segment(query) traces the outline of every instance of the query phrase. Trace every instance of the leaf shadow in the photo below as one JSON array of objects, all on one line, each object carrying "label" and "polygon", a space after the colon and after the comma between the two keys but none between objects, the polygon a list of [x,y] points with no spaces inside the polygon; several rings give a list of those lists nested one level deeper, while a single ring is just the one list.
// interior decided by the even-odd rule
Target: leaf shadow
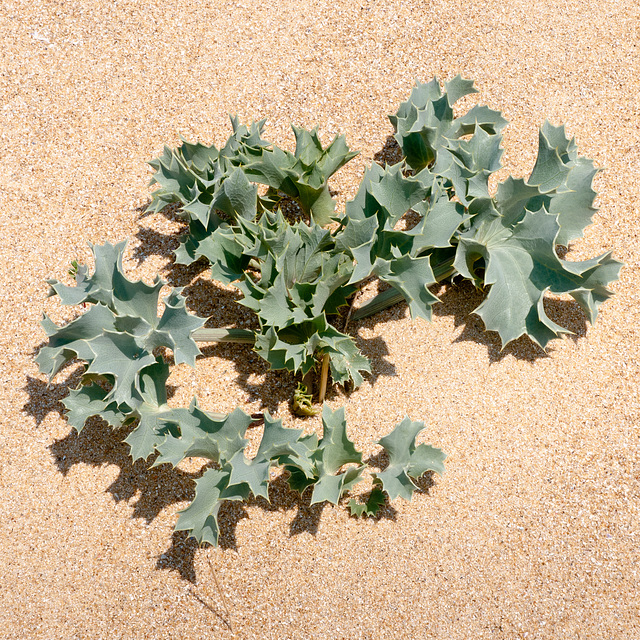
[{"label": "leaf shadow", "polygon": [[[178,503],[193,499],[195,494],[193,481],[202,475],[204,468],[193,474],[168,465],[150,466],[154,459],[132,461],[128,446],[122,441],[134,427],[130,426],[113,429],[102,420],[96,417],[89,419],[80,433],[74,429],[65,437],[57,440],[48,447],[59,472],[65,477],[74,465],[83,464],[98,468],[105,466],[116,466],[119,470],[118,477],[104,490],[110,493],[116,503],[124,501],[132,505],[131,517],[142,520],[148,525],[166,508]],[[193,563],[195,552],[187,541],[178,534],[173,535],[171,548],[157,561],[164,566],[177,571],[183,579],[193,582],[195,578]]]},{"label": "leaf shadow", "polygon": [[22,411],[33,418],[37,428],[43,422],[49,413],[53,412],[63,416],[65,408],[61,400],[68,395],[69,389],[79,386],[84,367],[78,365],[63,382],[49,382],[27,375],[26,384],[22,389],[28,394],[28,401],[22,406]]},{"label": "leaf shadow", "polygon": [[[498,333],[494,331],[487,331],[481,318],[474,314],[474,310],[481,304],[485,296],[466,279],[430,286],[430,291],[438,296],[440,302],[433,305],[432,312],[435,317],[453,317],[455,328],[463,327],[461,332],[451,343],[470,341],[485,346],[490,363],[496,363],[509,356],[532,363],[540,359],[548,357],[553,350],[554,340],[544,350],[525,335],[503,347]],[[552,321],[572,332],[565,337],[576,342],[581,338],[586,336],[587,328],[586,316],[578,304],[572,299],[563,299],[547,296],[544,300],[545,313]],[[405,319],[409,316],[407,303],[403,301],[357,322],[359,327],[373,328],[377,325]],[[378,291],[383,291],[388,287],[380,286]]]},{"label": "leaf shadow", "polygon": [[[97,468],[114,465],[118,470],[118,475],[105,489],[116,503],[125,502],[131,506],[131,518],[143,520],[147,526],[169,507],[192,500],[195,496],[195,482],[211,464],[205,464],[194,473],[165,464],[155,467],[150,466],[156,457],[134,461],[130,457],[128,445],[123,441],[135,426],[130,425],[113,429],[98,416],[88,419],[80,434],[74,428],[64,437],[54,441],[49,447],[56,468],[65,477],[75,465],[82,464]],[[317,534],[325,503],[311,504],[312,490],[308,489],[301,495],[290,488],[284,471],[269,483],[269,500],[252,496],[244,502],[223,502],[218,513],[219,531],[219,546],[223,549],[237,550],[236,528],[239,522],[248,517],[247,509],[256,506],[265,511],[296,511],[289,525],[289,537],[304,533]],[[156,559],[156,569],[175,571],[186,581],[196,585],[195,557],[200,545],[183,531],[173,531],[169,548]],[[71,380],[80,375],[79,369],[63,382],[56,385],[56,392],[51,396],[44,381],[31,378],[29,383],[32,396],[30,413],[41,420],[48,412],[55,411],[62,414],[64,410],[61,400]],[[387,503],[374,519],[395,519],[396,510]],[[38,398],[47,398],[45,406],[38,402]]]},{"label": "leaf shadow", "polygon": [[[125,502],[132,506],[131,518],[143,520],[148,526],[165,510],[175,504],[193,500],[195,493],[195,482],[211,464],[205,464],[195,472],[188,472],[167,464],[151,467],[155,457],[134,462],[129,455],[129,449],[124,440],[134,427],[131,425],[114,429],[97,416],[89,419],[80,433],[73,429],[64,437],[56,440],[49,447],[56,468],[64,476],[68,475],[72,467],[79,464],[95,467],[114,466],[118,468],[118,476],[105,489],[116,503]],[[248,517],[247,509],[253,505],[267,511],[297,511],[290,525],[290,537],[304,532],[317,534],[324,504],[310,504],[311,492],[307,491],[302,496],[291,490],[282,474],[269,483],[270,502],[260,498],[251,497],[243,503],[223,502],[218,515],[219,529],[219,546],[223,549],[237,550],[236,529],[239,522]],[[176,571],[185,581],[195,584],[197,580],[194,561],[200,545],[183,531],[173,531],[168,549],[157,558],[156,569]],[[63,391],[69,380],[59,385],[55,397],[50,400],[46,410],[62,414],[64,408],[60,401],[64,395]],[[41,397],[46,383],[32,378],[33,404]],[[41,410],[31,412],[37,416]]]},{"label": "leaf shadow", "polygon": [[[252,506],[256,506],[267,512],[273,512],[280,511],[287,512],[295,510],[295,514],[289,525],[289,538],[305,533],[315,536],[318,532],[322,514],[327,502],[311,504],[312,494],[312,487],[308,488],[301,494],[291,489],[286,478],[286,471],[269,482],[269,502],[261,497],[256,498],[252,496],[243,503],[235,502],[226,502],[221,505],[218,517],[219,531],[218,545],[223,549],[237,550],[237,544],[235,532],[237,524],[244,518],[248,518],[247,509]],[[373,519],[377,521],[383,519],[396,520],[397,511],[389,503],[387,498],[386,503]],[[341,500],[347,500],[348,496]]]},{"label": "leaf shadow", "polygon": [[269,364],[253,351],[251,345],[246,345],[223,343],[218,343],[200,347],[203,357],[219,357],[229,361],[233,366],[236,374],[235,382],[247,395],[247,402],[261,401],[259,407],[260,411],[266,410],[273,414],[277,411],[280,405],[291,400],[296,387],[295,378],[291,373],[285,370],[271,370]]},{"label": "leaf shadow", "polygon": [[287,512],[295,510],[296,512],[289,526],[289,536],[292,537],[305,532],[315,536],[317,534],[325,503],[310,505],[312,491],[308,489],[301,494],[291,489],[286,479],[285,471],[269,482],[269,502],[261,497],[251,497],[243,503],[231,502],[223,503],[219,515],[219,525],[220,529],[219,546],[224,549],[237,549],[236,545],[235,528],[239,521],[248,517],[247,508],[256,506],[267,512],[283,511]]},{"label": "leaf shadow", "polygon": [[401,161],[403,156],[401,148],[393,135],[388,135],[382,148],[373,155],[373,160],[382,166],[390,165],[394,165]]},{"label": "leaf shadow", "polygon": [[373,386],[381,376],[387,377],[396,376],[397,372],[395,365],[386,357],[390,355],[389,349],[384,339],[380,336],[375,336],[372,338],[365,338],[359,332],[354,338],[357,346],[361,353],[371,361],[371,372],[362,376]]},{"label": "leaf shadow", "polygon": [[[540,359],[546,358],[553,349],[552,341],[545,350],[531,340],[528,336],[524,335],[503,347],[499,334],[494,331],[487,331],[481,318],[472,313],[484,300],[484,294],[476,289],[470,281],[463,280],[445,284],[439,294],[440,304],[433,305],[433,313],[437,316],[452,316],[455,328],[463,326],[461,333],[455,338],[454,343],[470,341],[480,344],[486,347],[490,363],[496,363],[509,356],[532,363]],[[573,332],[568,336],[575,342],[586,335],[587,326],[584,314],[576,301],[547,297],[544,301],[545,312],[551,320]]]},{"label": "leaf shadow", "polygon": [[[193,474],[165,465],[150,469],[153,459],[132,461],[128,447],[123,441],[132,430],[134,425],[114,429],[98,417],[88,419],[80,434],[74,428],[64,437],[53,442],[49,447],[54,463],[61,474],[65,477],[74,465],[85,464],[95,467],[114,465],[119,468],[119,475],[106,489],[116,502],[136,500],[133,504],[132,517],[142,519],[149,525],[163,509],[175,503],[193,499],[195,494],[193,482],[203,471]],[[62,401],[68,394],[70,388],[76,388],[79,384],[85,366],[79,365],[74,368],[63,381],[52,383],[28,375],[24,389],[29,397],[22,410],[34,419],[36,426],[40,425],[51,411],[64,416],[65,408]],[[166,555],[166,562],[186,580],[195,582],[195,572],[193,565],[195,550],[189,541],[179,532],[173,534],[172,547]],[[167,384],[167,394],[170,398],[177,391],[175,386]],[[79,361],[71,361],[67,367]]]},{"label": "leaf shadow", "polygon": [[[167,263],[162,269],[162,273],[170,285],[176,287],[184,287],[192,283],[195,277],[208,270],[209,265],[206,259],[202,258],[188,265],[176,263],[174,253],[180,245],[182,239],[188,232],[188,226],[184,218],[178,215],[180,207],[176,205],[169,205],[158,213],[168,220],[180,225],[180,229],[172,233],[167,234],[150,227],[139,226],[135,236],[138,240],[138,245],[134,248],[132,259],[136,260],[139,267],[149,257],[155,255],[166,259]],[[155,213],[146,210],[150,202],[136,209],[139,221]]]},{"label": "leaf shadow", "polygon": [[135,235],[139,243],[134,249],[132,259],[136,260],[139,267],[150,256],[154,255],[173,260],[173,253],[179,246],[179,238],[181,234],[172,233],[168,234],[163,233],[153,228],[140,226]]},{"label": "leaf shadow", "polygon": [[194,538],[188,536],[187,532],[183,531],[173,531],[169,548],[157,558],[155,568],[158,570],[165,570],[174,571],[178,573],[182,579],[193,584],[197,584],[197,577],[195,569],[195,558],[200,546]]},{"label": "leaf shadow", "polygon": [[[28,399],[22,408],[23,412],[33,418],[37,428],[42,423],[49,413],[54,412],[64,417],[66,409],[61,400],[68,396],[70,389],[75,389],[79,387],[85,368],[78,360],[72,360],[65,364],[57,375],[59,377],[61,372],[74,365],[79,365],[70,371],[68,376],[60,382],[50,382],[27,375],[27,381],[23,389],[28,395]],[[176,385],[167,384],[165,388],[169,399],[176,393],[177,389]]]},{"label": "leaf shadow", "polygon": [[199,316],[207,319],[205,327],[227,327],[234,326],[244,328],[258,328],[257,318],[251,309],[239,303],[243,296],[236,287],[227,288],[207,278],[199,277],[195,279],[191,279],[182,292],[186,296],[188,308]]}]

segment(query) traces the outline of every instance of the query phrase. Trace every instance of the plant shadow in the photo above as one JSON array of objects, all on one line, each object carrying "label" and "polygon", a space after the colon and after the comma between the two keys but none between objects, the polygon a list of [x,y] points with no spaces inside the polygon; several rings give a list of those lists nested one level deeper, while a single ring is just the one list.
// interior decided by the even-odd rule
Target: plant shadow
[{"label": "plant shadow", "polygon": [[232,363],[236,374],[235,382],[247,395],[247,402],[260,401],[260,411],[266,410],[273,414],[277,411],[280,405],[289,401],[293,396],[296,384],[294,375],[285,370],[272,370],[267,362],[252,350],[252,346],[224,343],[216,343],[200,347],[203,357],[220,357]]},{"label": "plant shadow", "polygon": [[[95,467],[116,466],[119,470],[118,477],[105,489],[116,502],[126,502],[132,506],[131,516],[150,524],[162,512],[171,506],[193,500],[195,493],[194,483],[210,465],[205,463],[197,472],[188,472],[167,464],[150,468],[154,458],[132,462],[128,447],[123,441],[133,427],[114,429],[98,418],[91,418],[79,434],[74,429],[66,436],[55,441],[49,448],[58,471],[65,477],[74,465],[83,464]],[[325,503],[311,505],[311,491],[307,490],[302,495],[290,489],[283,472],[269,483],[269,502],[260,497],[251,497],[243,503],[223,502],[218,513],[219,537],[218,544],[221,549],[237,551],[236,529],[239,522],[248,517],[247,508],[258,507],[268,512],[296,510],[289,526],[289,537],[304,533],[317,534]],[[200,545],[184,531],[173,531],[168,549],[157,558],[155,569],[176,571],[184,581],[196,584],[195,557]],[[394,510],[384,509],[380,517],[394,517]]]},{"label": "plant shadow", "polygon": [[[150,256],[159,256],[167,260],[167,264],[163,267],[162,272],[165,278],[172,287],[184,287],[192,283],[194,279],[209,268],[208,263],[203,257],[188,265],[176,263],[174,253],[180,245],[182,239],[188,232],[188,226],[185,220],[178,213],[180,207],[174,204],[164,208],[157,215],[161,215],[169,221],[180,225],[180,229],[172,233],[163,233],[151,227],[140,226],[134,237],[139,241],[133,252],[132,259],[136,260],[139,267]],[[155,214],[147,210],[150,201],[136,209],[139,221]]]},{"label": "plant shadow", "polygon": [[[452,317],[456,328],[463,327],[459,335],[453,340],[453,344],[468,341],[483,345],[487,350],[489,363],[496,363],[508,356],[531,362],[548,357],[553,348],[553,341],[545,350],[532,341],[528,336],[524,335],[503,347],[498,333],[494,331],[487,331],[481,318],[474,314],[474,310],[481,304],[485,296],[466,280],[460,280],[430,287],[431,292],[438,295],[439,301],[432,308],[433,315],[440,317]],[[544,311],[553,322],[565,328],[570,332],[567,337],[575,342],[587,334],[587,321],[583,311],[575,300],[544,297]],[[373,328],[379,323],[383,324],[407,318],[409,313],[407,303],[402,301],[372,316],[357,321],[359,327]],[[379,287],[382,292],[387,287]]]},{"label": "plant shadow", "polygon": [[[114,429],[98,417],[88,419],[80,434],[74,428],[64,437],[56,440],[49,447],[56,468],[65,477],[74,465],[83,464],[98,468],[115,465],[118,469],[118,477],[105,489],[117,503],[124,501],[132,507],[131,516],[150,525],[165,509],[195,498],[195,482],[211,464],[205,464],[194,473],[165,464],[155,467],[150,467],[155,458],[133,461],[124,440],[135,426],[131,425]],[[323,504],[311,504],[311,491],[307,490],[302,495],[290,489],[283,472],[269,483],[269,501],[252,497],[243,503],[223,502],[218,515],[219,530],[219,546],[223,549],[237,550],[236,527],[241,520],[248,517],[247,508],[258,507],[266,511],[296,511],[289,527],[289,536],[295,536],[304,532],[316,535],[324,508]],[[30,377],[25,388],[31,397],[23,409],[40,424],[51,410],[62,415],[65,409],[61,402],[71,384],[79,381],[82,368],[78,366],[64,382],[53,385]],[[195,557],[200,545],[183,531],[174,531],[168,549],[156,559],[156,569],[175,571],[187,582],[196,584]]]},{"label": "plant shadow", "polygon": [[388,165],[394,165],[401,161],[403,157],[402,150],[393,135],[388,135],[382,148],[373,155],[373,160],[384,167]]},{"label": "plant shadow", "polygon": [[356,344],[361,353],[371,361],[371,372],[363,376],[369,383],[372,387],[382,375],[386,377],[397,376],[397,371],[395,365],[386,358],[391,354],[385,341],[382,337],[378,336],[371,338],[366,338],[359,334],[354,337]]},{"label": "plant shadow", "polygon": [[[454,343],[470,341],[486,346],[489,362],[496,363],[509,356],[532,363],[548,356],[553,347],[549,345],[546,350],[532,341],[528,336],[524,335],[504,346],[497,332],[486,330],[483,321],[472,312],[480,305],[484,298],[484,294],[476,289],[470,281],[462,280],[445,285],[439,296],[441,304],[434,305],[433,315],[453,317],[455,328],[463,326],[461,333],[455,338]],[[586,335],[587,326],[584,314],[576,301],[546,297],[544,301],[544,311],[552,321],[568,329],[572,333],[568,336],[575,342]]]},{"label": "plant shadow", "polygon": [[234,287],[227,288],[209,279],[203,277],[199,277],[185,286],[183,293],[186,297],[188,308],[201,317],[207,319],[204,327],[228,327],[233,326],[257,330],[259,325],[256,315],[247,307],[241,304],[242,296],[241,292]]},{"label": "plant shadow", "polygon": [[26,379],[26,384],[23,389],[28,395],[28,401],[22,406],[22,411],[33,418],[38,428],[50,412],[57,413],[62,416],[65,408],[61,400],[68,395],[69,388],[78,388],[85,366],[76,366],[62,383],[47,382],[28,375]]}]

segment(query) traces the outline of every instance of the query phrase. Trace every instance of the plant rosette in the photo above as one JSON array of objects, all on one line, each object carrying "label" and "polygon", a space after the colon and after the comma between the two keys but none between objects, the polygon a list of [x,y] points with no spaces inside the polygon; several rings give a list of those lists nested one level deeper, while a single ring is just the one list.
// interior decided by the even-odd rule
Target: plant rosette
[{"label": "plant rosette", "polygon": [[[151,212],[176,203],[188,230],[175,254],[178,263],[208,260],[212,278],[240,289],[243,304],[255,313],[259,329],[203,328],[206,319],[188,313],[182,289],[171,289],[159,314],[160,277],[152,285],[129,280],[121,268],[125,244],[93,246],[94,272],[73,261],[74,287],[50,279],[51,292],[65,305],[82,305],[86,312],[62,327],[45,316],[42,325],[49,339],[36,358],[41,371],[51,378],[74,357],[86,363],[79,385],[64,401],[68,423],[79,432],[89,417],[98,416],[113,429],[131,423],[134,427],[126,438],[133,460],[153,458],[153,464],[179,465],[186,457],[204,458],[208,467],[195,485],[195,497],[175,524],[201,543],[218,544],[218,512],[223,501],[245,501],[252,495],[269,501],[269,481],[273,468],[283,468],[292,491],[309,491],[311,503],[339,503],[362,480],[367,467],[347,433],[344,409],[322,408],[322,436],[286,427],[265,412],[262,437],[255,457],[246,457],[246,431],[256,420],[239,409],[225,415],[201,410],[195,397],[188,408],[172,408],[167,401],[169,367],[162,353],[171,351],[175,362],[195,366],[199,342],[221,341],[247,343],[274,369],[283,369],[302,377],[291,405],[300,416],[318,414],[309,385],[318,376],[322,404],[329,375],[334,384],[360,386],[371,366],[347,331],[347,324],[404,300],[412,316],[430,319],[433,305],[439,301],[428,287],[454,278],[469,279],[485,298],[474,311],[505,345],[524,335],[544,349],[550,340],[570,332],[549,318],[544,309],[544,296],[568,294],[579,304],[592,324],[622,265],[608,254],[580,262],[561,259],[557,249],[582,236],[594,213],[593,161],[578,156],[575,142],[566,137],[564,129],[545,123],[540,131],[537,162],[527,180],[508,178],[490,194],[489,177],[500,168],[501,132],[507,124],[499,112],[478,105],[456,117],[453,106],[461,97],[476,92],[472,82],[458,76],[442,86],[436,81],[417,83],[410,96],[390,118],[403,158],[391,167],[374,164],[366,171],[356,196],[338,213],[327,181],[355,155],[340,136],[324,148],[317,132],[293,127],[297,146],[292,154],[263,139],[264,120],[245,127],[232,117],[233,133],[222,148],[184,142],[150,162],[154,172]],[[389,463],[370,475],[374,486],[365,503],[351,499],[348,506],[354,516],[375,516],[387,500],[410,499],[426,472],[444,473],[444,452],[416,441],[425,424],[405,418],[377,442]],[[374,276],[391,287],[354,310],[354,296],[363,282]],[[398,225],[410,211],[414,225]],[[299,216],[282,213],[287,202]]]}]

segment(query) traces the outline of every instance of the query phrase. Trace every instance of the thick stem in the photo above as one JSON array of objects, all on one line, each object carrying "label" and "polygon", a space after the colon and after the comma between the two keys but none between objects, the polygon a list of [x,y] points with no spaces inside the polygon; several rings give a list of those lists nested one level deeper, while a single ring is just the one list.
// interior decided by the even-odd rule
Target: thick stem
[{"label": "thick stem", "polygon": [[[404,296],[393,287],[382,292],[353,312],[350,319],[357,320],[362,319],[385,309],[395,304],[404,300]],[[453,264],[453,257],[437,265],[433,270],[435,281],[440,282],[452,275],[455,271]]]},{"label": "thick stem", "polygon": [[324,402],[326,393],[328,376],[329,366],[329,354],[325,354],[323,357],[322,363],[320,380],[319,397],[319,403],[321,404]]},{"label": "thick stem", "polygon": [[352,313],[351,319],[355,321],[370,316],[391,306],[405,299],[395,288],[389,288],[376,296],[367,302]]},{"label": "thick stem", "polygon": [[304,375],[302,379],[302,383],[306,388],[308,393],[312,396],[314,389],[314,378],[315,378],[313,368]]},{"label": "thick stem", "polygon": [[255,333],[250,330],[231,328],[210,329],[204,328],[194,330],[191,336],[196,342],[223,342],[230,343],[251,344],[255,344]]}]

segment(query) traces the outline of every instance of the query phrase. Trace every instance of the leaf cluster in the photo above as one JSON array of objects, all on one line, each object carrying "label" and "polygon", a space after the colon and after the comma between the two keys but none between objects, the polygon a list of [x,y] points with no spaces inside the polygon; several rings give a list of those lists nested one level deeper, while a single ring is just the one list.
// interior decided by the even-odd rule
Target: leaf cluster
[{"label": "leaf cluster", "polygon": [[[213,420],[193,402],[189,409],[173,417],[174,423],[165,438],[157,447],[159,454],[154,464],[178,464],[187,456],[204,458],[211,465],[196,482],[196,495],[192,503],[180,513],[176,530],[186,530],[199,541],[217,545],[219,533],[217,515],[223,501],[244,501],[251,495],[269,501],[269,484],[273,468],[284,467],[290,488],[301,493],[311,487],[311,505],[328,501],[334,505],[359,482],[366,467],[362,462],[362,455],[348,438],[343,408],[333,411],[325,404],[322,415],[323,433],[321,440],[314,434],[304,436],[302,430],[282,427],[282,421],[265,414],[263,434],[256,454],[251,460],[245,456],[247,441],[243,436],[252,419],[238,408],[222,420]],[[410,466],[397,459],[392,447],[404,422],[379,443],[384,447],[391,447],[392,465],[402,467],[405,475],[388,480],[384,472],[376,477],[382,488],[364,505],[370,515],[375,515],[386,500],[378,498],[382,489],[396,492],[396,483],[403,488],[399,495],[408,500],[417,486],[414,481],[429,471],[443,472],[444,453],[440,450],[410,442],[413,449],[421,452]],[[360,505],[353,505],[352,514],[361,515]],[[413,438],[425,427],[422,423],[412,423],[418,425]]]},{"label": "leaf cluster", "polygon": [[[366,467],[362,462],[362,456],[347,437],[344,410],[323,409],[323,436],[304,435],[302,430],[283,427],[282,422],[265,413],[262,439],[255,457],[248,459],[245,452],[248,442],[244,436],[254,419],[239,408],[229,414],[217,414],[200,409],[195,397],[187,409],[170,407],[167,402],[166,384],[170,367],[158,349],[171,349],[176,362],[185,362],[194,367],[199,350],[191,335],[205,321],[188,313],[180,289],[174,289],[164,300],[164,311],[158,315],[160,289],[164,283],[159,278],[151,285],[128,279],[121,269],[125,243],[113,244],[92,247],[96,268],[90,277],[84,265],[75,264],[75,287],[50,279],[51,294],[59,296],[64,305],[91,305],[82,315],[60,327],[45,316],[42,324],[49,338],[48,344],[41,349],[36,359],[41,371],[52,377],[70,360],[79,359],[86,363],[79,385],[64,401],[68,423],[80,433],[89,417],[98,416],[113,428],[135,421],[136,425],[125,440],[134,459],[146,459],[156,453],[155,465],[167,463],[177,467],[186,457],[203,458],[209,467],[197,481],[195,499],[180,515],[175,529],[186,530],[201,543],[217,544],[219,530],[216,516],[224,500],[245,500],[251,495],[269,500],[268,488],[273,467],[286,468],[290,487],[301,492],[312,486],[311,504],[327,501],[335,504],[359,482]],[[428,471],[443,472],[444,453],[434,449],[433,454],[407,470],[409,475],[403,478],[404,498],[409,500],[415,487],[414,480]],[[378,499],[367,502],[367,513],[375,514],[385,501]],[[425,427],[421,423],[415,435]],[[306,391],[300,387],[301,399]],[[359,507],[351,510],[359,515]]]},{"label": "leaf cluster", "polygon": [[[616,279],[621,265],[609,253],[578,263],[559,258],[557,249],[580,237],[593,216],[595,192],[590,186],[596,173],[592,161],[578,156],[575,141],[567,139],[564,129],[545,123],[540,131],[538,157],[528,180],[508,178],[490,195],[488,177],[500,168],[501,132],[506,124],[500,113],[478,105],[456,118],[453,108],[458,99],[475,91],[471,82],[457,77],[446,84],[444,93],[436,79],[426,84],[417,83],[409,98],[390,119],[404,157],[402,164],[383,169],[374,165],[365,176],[358,195],[346,208],[343,246],[358,263],[352,281],[373,272],[396,289],[397,295],[374,301],[354,315],[355,319],[404,297],[413,316],[430,319],[432,305],[438,300],[426,287],[445,278],[466,278],[485,293],[485,299],[474,312],[483,319],[486,329],[498,332],[504,346],[524,334],[544,349],[550,340],[569,331],[553,322],[544,311],[545,294],[570,295],[578,302],[591,322],[595,321],[599,305],[611,295],[606,285]],[[397,231],[396,224],[407,208],[419,215],[419,222],[408,232]]]},{"label": "leaf cluster", "polygon": [[80,433],[88,417],[98,415],[114,428],[137,419],[137,426],[127,439],[133,458],[146,458],[152,454],[160,429],[162,419],[172,412],[167,403],[166,382],[169,376],[169,366],[160,352],[163,348],[172,350],[175,363],[185,363],[195,366],[195,358],[201,352],[190,334],[204,324],[204,320],[188,313],[181,289],[173,289],[163,301],[165,307],[159,317],[158,312],[160,290],[166,282],[157,277],[152,285],[128,279],[122,269],[122,258],[126,243],[107,244],[92,247],[96,269],[90,277],[85,265],[75,264],[75,286],[68,286],[56,280],[49,280],[50,295],[58,295],[64,305],[90,305],[87,311],[61,328],[45,315],[42,325],[49,339],[47,345],[41,348],[36,358],[40,371],[52,378],[69,360],[78,359],[88,364],[81,378],[81,386],[73,390],[63,402],[67,410],[67,421]]},{"label": "leaf cluster", "polygon": [[[365,174],[355,198],[347,204],[343,214],[316,215],[299,186],[305,182],[326,186],[329,176],[353,156],[341,137],[323,150],[316,133],[295,128],[296,154],[281,151],[261,138],[263,122],[243,128],[233,119],[234,133],[220,153],[202,145],[183,144],[152,163],[157,170],[154,180],[163,186],[153,195],[156,208],[169,199],[182,202],[182,210],[190,219],[190,231],[177,255],[179,262],[204,257],[211,263],[212,278],[237,285],[244,297],[242,303],[255,311],[261,324],[255,336],[256,351],[274,368],[307,374],[322,356],[329,356],[333,381],[359,385],[370,366],[350,337],[339,331],[336,316],[364,280],[374,276],[393,287],[354,312],[356,320],[404,299],[413,317],[431,318],[433,305],[439,301],[428,287],[449,278],[469,279],[486,297],[474,312],[483,319],[486,329],[498,332],[503,346],[525,334],[541,347],[568,330],[552,321],[545,312],[544,296],[569,294],[579,303],[593,324],[600,304],[611,295],[607,285],[617,278],[620,265],[609,253],[581,262],[560,259],[558,250],[583,234],[594,213],[593,161],[578,156],[575,142],[567,138],[563,128],[545,123],[540,131],[538,157],[528,180],[509,178],[490,194],[489,177],[500,168],[502,132],[507,123],[500,113],[480,104],[457,116],[453,108],[460,98],[476,92],[472,82],[458,76],[441,87],[437,80],[415,86],[408,100],[390,118],[403,159],[393,166],[372,165]],[[195,175],[219,176],[215,193],[207,198],[206,215],[195,216],[194,202],[203,195]],[[292,222],[278,210],[275,192],[295,198],[309,218]],[[231,208],[221,206],[228,200],[215,194],[236,179],[245,204]],[[250,180],[270,185],[266,196],[260,196]],[[178,177],[168,181],[168,168],[175,165]],[[175,190],[175,184],[189,185],[188,192]],[[416,224],[405,224],[410,211]],[[335,220],[330,229],[319,227]]]}]

